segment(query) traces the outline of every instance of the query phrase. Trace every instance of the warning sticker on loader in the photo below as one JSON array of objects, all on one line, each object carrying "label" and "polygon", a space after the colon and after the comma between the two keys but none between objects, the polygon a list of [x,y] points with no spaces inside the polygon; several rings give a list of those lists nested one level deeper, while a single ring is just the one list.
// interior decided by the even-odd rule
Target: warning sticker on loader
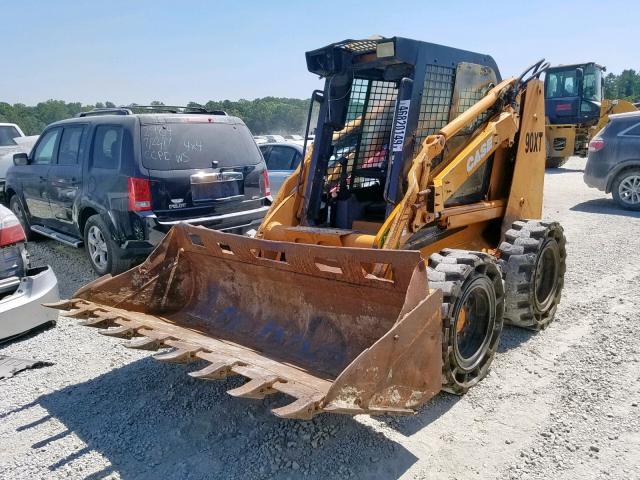
[{"label": "warning sticker on loader", "polygon": [[402,152],[407,126],[410,100],[400,100],[398,106],[392,137],[393,148],[392,149],[393,152]]}]

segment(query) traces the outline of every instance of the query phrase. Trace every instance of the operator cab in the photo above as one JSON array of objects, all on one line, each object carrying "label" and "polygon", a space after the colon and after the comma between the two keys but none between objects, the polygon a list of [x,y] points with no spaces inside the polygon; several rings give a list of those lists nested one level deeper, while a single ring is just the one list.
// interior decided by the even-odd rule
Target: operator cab
[{"label": "operator cab", "polygon": [[[313,96],[320,104],[309,178],[305,193],[305,217],[301,221],[305,225],[359,230],[366,232],[376,232],[406,191],[406,175],[425,138],[435,133],[478,101],[501,80],[497,65],[490,56],[399,37],[362,40],[346,40],[306,53],[308,69],[326,79],[323,92]],[[481,200],[486,192],[490,167],[489,162],[472,175],[457,195],[449,200],[447,205],[463,204]],[[447,149],[434,165],[457,154],[475,132],[486,123],[491,115],[485,114],[449,142]]]},{"label": "operator cab", "polygon": [[545,75],[545,110],[551,124],[589,124],[596,123],[600,116],[600,105],[602,101],[604,84],[603,73],[607,69],[597,64],[592,62],[588,63],[559,66],[549,68]]}]

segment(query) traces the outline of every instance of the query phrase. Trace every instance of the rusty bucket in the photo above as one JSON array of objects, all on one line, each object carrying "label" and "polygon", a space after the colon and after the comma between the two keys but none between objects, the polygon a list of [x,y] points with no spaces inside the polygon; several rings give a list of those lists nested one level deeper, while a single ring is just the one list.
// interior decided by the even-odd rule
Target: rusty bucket
[{"label": "rusty bucket", "polygon": [[[242,375],[250,381],[228,392],[238,397],[260,398],[280,391],[296,400],[272,411],[280,417],[307,419],[320,412],[359,413],[411,413],[441,389],[441,292],[428,290],[425,265],[418,252],[330,247],[253,239],[182,224],[176,226],[143,264],[117,276],[104,276],[80,289],[72,299],[51,306],[66,311],[65,316],[84,319],[83,324],[102,328],[101,334],[130,338],[127,347],[155,350],[169,348],[154,357],[160,361],[182,363],[206,360],[204,368],[188,374],[200,379],[221,379],[231,375]],[[370,272],[386,270],[384,279]]]}]

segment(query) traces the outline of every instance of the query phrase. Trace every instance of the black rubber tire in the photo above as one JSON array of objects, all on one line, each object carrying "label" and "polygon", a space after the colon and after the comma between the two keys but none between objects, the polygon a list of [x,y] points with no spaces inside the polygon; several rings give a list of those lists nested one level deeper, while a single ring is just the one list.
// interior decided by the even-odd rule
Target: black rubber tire
[{"label": "black rubber tire", "polygon": [[[97,274],[101,276],[107,274],[116,275],[129,269],[131,264],[131,260],[122,258],[122,250],[112,237],[109,229],[101,217],[97,214],[92,216],[86,221],[84,229],[84,235],[85,250],[88,259],[92,267]],[[88,232],[92,226],[98,227],[105,241],[107,249],[107,258],[106,267],[102,268],[94,262],[89,251],[88,240]]]},{"label": "black rubber tire", "polygon": [[621,207],[625,209],[636,211],[640,210],[640,203],[636,204],[631,204],[627,203],[620,197],[619,190],[620,184],[627,178],[631,176],[640,176],[640,168],[630,168],[624,170],[617,175],[612,183],[611,190],[612,195],[615,202]]},{"label": "black rubber tire", "polygon": [[[443,294],[442,317],[443,336],[442,341],[442,372],[443,390],[459,395],[464,394],[487,375],[497,349],[503,325],[504,293],[501,274],[494,257],[484,253],[472,251],[445,249],[439,253],[433,254],[429,257],[428,275],[430,288],[441,290]],[[485,327],[480,326],[484,331],[481,344],[475,353],[470,356],[472,364],[464,365],[464,357],[461,358],[457,341],[457,322],[460,310],[469,297],[470,293],[480,288],[485,292],[490,303]]]},{"label": "black rubber tire", "polygon": [[568,161],[569,157],[547,157],[545,167],[548,168],[559,168],[561,167]]},{"label": "black rubber tire", "polygon": [[14,194],[10,199],[9,204],[10,209],[18,219],[24,231],[25,235],[25,239],[28,241],[32,241],[37,238],[37,234],[31,230],[31,225],[27,215],[18,196]]},{"label": "black rubber tire", "polygon": [[499,264],[503,272],[505,292],[505,324],[537,331],[545,328],[552,321],[561,298],[566,268],[566,240],[563,229],[558,222],[549,222],[534,220],[513,222],[511,229],[506,232],[505,237],[499,248],[500,257]]}]

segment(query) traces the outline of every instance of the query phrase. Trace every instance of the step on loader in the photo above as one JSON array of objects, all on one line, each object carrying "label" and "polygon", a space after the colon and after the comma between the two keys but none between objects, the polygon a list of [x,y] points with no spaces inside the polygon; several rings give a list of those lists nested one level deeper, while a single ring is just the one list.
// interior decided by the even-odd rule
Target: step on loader
[{"label": "step on loader", "polygon": [[128,347],[162,351],[154,357],[161,361],[180,363],[198,362],[188,375],[211,381],[239,374],[249,381],[229,391],[230,395],[258,399],[279,392],[293,398],[272,412],[284,418],[308,419],[322,412],[357,414],[410,414],[443,389],[460,395],[486,376],[496,352],[504,322],[533,330],[543,329],[553,320],[563,287],[566,251],[563,230],[557,222],[540,220],[545,166],[545,122],[543,84],[538,78],[545,66],[540,61],[518,78],[501,79],[497,65],[489,56],[399,37],[342,41],[305,54],[310,72],[326,78],[324,90],[314,92],[312,100],[319,111],[314,144],[294,174],[284,183],[254,239],[185,224],[176,225],[143,264],[115,277],[104,276],[80,289],[72,299],[52,305],[106,335],[129,338]]}]

